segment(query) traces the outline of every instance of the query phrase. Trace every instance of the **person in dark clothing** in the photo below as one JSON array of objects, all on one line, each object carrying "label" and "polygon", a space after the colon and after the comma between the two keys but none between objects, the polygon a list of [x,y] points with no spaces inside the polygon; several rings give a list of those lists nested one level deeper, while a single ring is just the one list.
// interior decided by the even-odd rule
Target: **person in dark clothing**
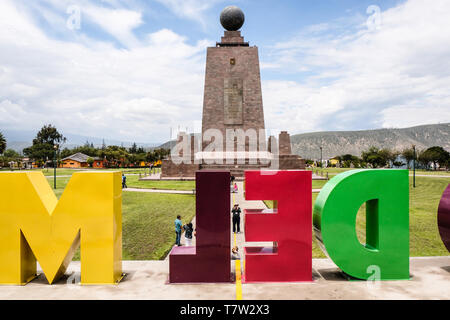
[{"label": "person in dark clothing", "polygon": [[185,240],[186,246],[192,246],[193,232],[194,232],[193,228],[193,224],[191,223],[186,224],[188,225],[183,226],[183,228],[185,231]]},{"label": "person in dark clothing", "polygon": [[233,233],[240,233],[240,217],[241,209],[240,209],[238,204],[235,204],[235,205],[232,210],[233,231]]},{"label": "person in dark clothing", "polygon": [[234,185],[235,180],[235,176],[231,175],[230,179],[231,181],[231,185]]},{"label": "person in dark clothing", "polygon": [[122,178],[122,188],[127,188],[126,181],[126,177],[123,173]]}]

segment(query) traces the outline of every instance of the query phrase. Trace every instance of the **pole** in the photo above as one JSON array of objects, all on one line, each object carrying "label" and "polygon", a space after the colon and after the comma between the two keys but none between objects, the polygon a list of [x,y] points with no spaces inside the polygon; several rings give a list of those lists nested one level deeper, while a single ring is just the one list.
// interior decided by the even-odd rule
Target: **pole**
[{"label": "pole", "polygon": [[54,164],[54,189],[56,189],[56,145],[54,148],[54,162],[53,160]]},{"label": "pole", "polygon": [[415,166],[416,156],[416,148],[414,144],[413,149],[413,187],[416,188],[416,181],[415,176],[416,178],[415,170],[416,164]]},{"label": "pole", "polygon": [[321,160],[320,165],[322,169],[323,167],[323,147],[320,147],[321,155]]}]

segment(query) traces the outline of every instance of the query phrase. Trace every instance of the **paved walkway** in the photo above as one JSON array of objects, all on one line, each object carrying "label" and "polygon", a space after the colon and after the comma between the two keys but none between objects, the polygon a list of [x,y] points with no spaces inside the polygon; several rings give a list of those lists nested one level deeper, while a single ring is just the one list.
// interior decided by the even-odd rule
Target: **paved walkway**
[{"label": "paved walkway", "polygon": [[[241,215],[240,224],[240,233],[235,234],[236,242],[237,247],[238,245],[240,255],[242,260],[244,260],[243,251],[244,246],[254,246],[273,245],[273,243],[256,243],[254,242],[250,243],[246,243],[245,239],[244,230],[244,209],[262,209],[264,210],[268,208],[263,201],[249,201],[245,200],[244,196],[243,187],[243,182],[237,182],[238,186],[238,193],[231,193],[231,203],[230,207],[232,208],[235,204],[239,204],[242,211]],[[232,248],[234,245],[234,236],[232,233]],[[232,225],[232,214],[230,213],[231,227]]]},{"label": "paved walkway", "polygon": [[[450,180],[450,175],[426,175],[416,174],[416,177],[420,177],[433,178],[449,178]],[[410,177],[412,177],[415,175],[411,174]]]},{"label": "paved walkway", "polygon": [[[385,299],[390,300],[419,299],[448,299],[450,290],[450,257],[411,258],[411,269],[412,279],[405,281],[387,281],[373,284],[363,281],[346,281],[330,259],[312,259],[314,281],[309,283],[286,283],[242,284],[242,299],[247,300],[332,300],[340,299],[359,300]],[[236,284],[185,284],[167,285],[169,265],[168,261],[123,261],[123,270],[127,275],[119,285],[93,286],[81,286],[77,284],[70,284],[70,280],[79,279],[80,275],[80,262],[72,262],[63,278],[54,285],[48,285],[43,274],[26,286],[0,286],[0,300],[120,300],[135,299],[148,300],[236,300]]]}]

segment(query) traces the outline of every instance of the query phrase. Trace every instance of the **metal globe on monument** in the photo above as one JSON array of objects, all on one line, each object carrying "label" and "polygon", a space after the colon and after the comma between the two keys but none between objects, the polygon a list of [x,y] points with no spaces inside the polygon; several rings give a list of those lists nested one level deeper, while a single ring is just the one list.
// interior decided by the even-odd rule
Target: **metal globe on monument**
[{"label": "metal globe on monument", "polygon": [[228,31],[238,31],[243,25],[245,21],[245,16],[243,12],[239,7],[235,6],[227,6],[222,12],[220,17],[220,21],[223,27]]}]

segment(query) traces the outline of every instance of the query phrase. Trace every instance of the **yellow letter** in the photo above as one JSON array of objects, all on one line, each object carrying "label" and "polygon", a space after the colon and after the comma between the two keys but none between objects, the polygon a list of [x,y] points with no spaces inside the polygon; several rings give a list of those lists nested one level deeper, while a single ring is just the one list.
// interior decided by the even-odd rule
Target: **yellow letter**
[{"label": "yellow letter", "polygon": [[38,172],[25,172],[21,173],[0,173],[0,284],[24,285],[36,276],[36,260],[38,260],[49,283],[54,283],[66,270],[81,242],[81,284],[114,284],[121,280],[122,272],[122,203],[121,174],[117,172],[81,172],[73,174],[59,202],[42,173]]}]

